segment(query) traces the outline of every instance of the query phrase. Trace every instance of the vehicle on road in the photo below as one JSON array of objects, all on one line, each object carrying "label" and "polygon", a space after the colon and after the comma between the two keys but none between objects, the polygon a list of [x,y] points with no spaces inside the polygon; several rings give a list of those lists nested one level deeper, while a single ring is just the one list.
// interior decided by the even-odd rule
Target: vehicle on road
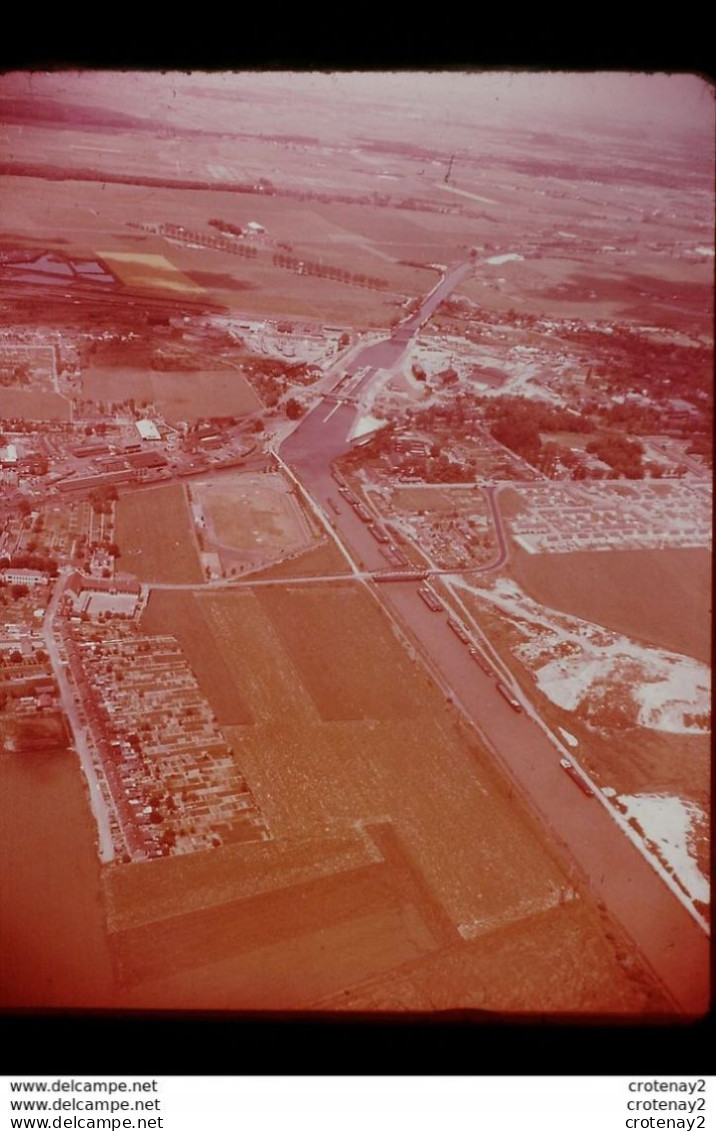
[{"label": "vehicle on road", "polygon": [[356,513],[361,520],[367,524],[373,523],[373,516],[362,503],[356,502],[354,509],[355,509]]},{"label": "vehicle on road", "polygon": [[328,504],[334,512],[334,513],[339,514],[341,513],[340,509],[337,503],[333,497],[328,497]]},{"label": "vehicle on road", "polygon": [[591,788],[588,783],[577,771],[576,767],[567,759],[560,759],[560,766],[570,777],[586,796],[590,797],[594,797],[594,792]]},{"label": "vehicle on road", "polygon": [[520,712],[523,708],[509,687],[499,681],[496,688],[514,710]]}]

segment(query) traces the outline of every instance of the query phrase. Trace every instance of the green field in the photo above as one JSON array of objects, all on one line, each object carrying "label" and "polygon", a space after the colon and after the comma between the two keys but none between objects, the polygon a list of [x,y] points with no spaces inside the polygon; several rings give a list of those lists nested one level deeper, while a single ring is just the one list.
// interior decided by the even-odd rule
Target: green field
[{"label": "green field", "polygon": [[70,421],[70,403],[57,393],[10,388],[0,388],[0,419],[11,419],[15,418],[36,421]]},{"label": "green field", "polygon": [[83,375],[83,396],[99,401],[146,400],[153,402],[169,423],[181,420],[192,421],[200,417],[221,416],[242,416],[255,411],[260,405],[258,398],[242,374],[236,370],[160,371],[123,366],[111,367],[89,367]]},{"label": "green field", "polygon": [[274,588],[257,591],[259,599],[298,670],[322,718],[327,721],[372,718],[401,717],[418,709],[419,700],[412,685],[410,664],[404,653],[398,649],[384,616],[356,585],[342,588],[337,586],[306,589]]},{"label": "green field", "polygon": [[582,552],[563,554],[529,554],[516,547],[511,556],[511,573],[532,598],[545,605],[602,625],[646,643],[657,645],[708,662],[711,654],[711,553],[704,549],[620,550],[608,553]]},{"label": "green field", "polygon": [[188,591],[153,590],[141,620],[142,630],[147,633],[170,634],[177,638],[221,725],[251,723],[253,716],[242,689],[241,664],[233,662],[234,657],[222,651],[211,632],[205,616],[205,600]]},{"label": "green field", "polygon": [[121,566],[123,570],[135,574],[142,582],[201,583],[203,576],[184,487],[179,483],[122,495],[116,505],[116,539],[121,551]]},{"label": "green field", "polygon": [[30,716],[20,715],[0,715],[0,751],[6,752],[29,753],[35,752],[46,753],[58,751],[65,752],[71,739],[63,716],[60,712],[46,712]]},{"label": "green field", "polygon": [[288,579],[302,577],[332,576],[350,573],[350,567],[345,557],[332,539],[326,539],[319,544],[281,562],[256,571],[251,576],[257,579]]}]

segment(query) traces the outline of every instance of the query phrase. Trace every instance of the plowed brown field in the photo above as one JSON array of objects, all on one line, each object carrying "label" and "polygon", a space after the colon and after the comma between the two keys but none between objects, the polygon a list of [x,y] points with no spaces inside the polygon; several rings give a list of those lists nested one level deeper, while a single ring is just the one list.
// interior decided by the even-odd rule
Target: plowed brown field
[{"label": "plowed brown field", "polygon": [[223,728],[271,830],[272,841],[119,869],[107,879],[113,957],[127,1005],[266,1008],[428,1008],[478,1004],[484,1008],[647,1011],[655,1000],[637,965],[630,966],[588,897],[567,880],[552,847],[423,670],[410,661],[370,593],[354,584],[285,587],[200,594],[153,593],[144,620],[155,630],[166,630],[173,615],[184,629],[187,653],[211,698],[217,683],[206,645],[219,654],[241,693],[245,721]]}]

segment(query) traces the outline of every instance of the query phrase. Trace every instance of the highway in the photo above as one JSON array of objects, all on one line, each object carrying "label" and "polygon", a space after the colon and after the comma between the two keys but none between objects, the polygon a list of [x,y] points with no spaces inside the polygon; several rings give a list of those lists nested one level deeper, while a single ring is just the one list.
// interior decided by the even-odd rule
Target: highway
[{"label": "highway", "polygon": [[[445,614],[432,612],[419,597],[415,581],[370,586],[390,616],[398,623],[445,693],[462,711],[563,852],[568,871],[582,879],[627,934],[659,980],[676,1011],[686,1016],[701,1016],[709,1007],[709,942],[707,930],[673,881],[667,876],[603,796],[587,797],[559,765],[559,758],[572,756],[549,732],[529,703],[518,713],[497,693],[495,677],[485,674],[449,626]],[[410,340],[442,300],[470,270],[465,264],[451,270],[413,317],[396,330],[390,339],[368,346],[354,357],[348,372],[357,379],[342,386],[354,403],[319,402],[280,446],[280,461],[285,464],[361,573],[387,568],[378,545],[351,505],[342,499],[330,468],[333,461],[352,447],[348,437],[359,411],[355,402],[368,387],[379,369],[390,369],[400,360]],[[490,569],[507,561],[508,550],[493,487],[486,488],[498,543],[498,557]],[[479,641],[479,630],[467,625],[474,640]]]}]

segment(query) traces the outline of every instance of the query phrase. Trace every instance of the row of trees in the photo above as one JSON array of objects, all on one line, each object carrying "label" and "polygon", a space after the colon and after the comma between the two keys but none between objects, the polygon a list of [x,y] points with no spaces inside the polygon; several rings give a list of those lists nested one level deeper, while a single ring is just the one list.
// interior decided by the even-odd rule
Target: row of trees
[{"label": "row of trees", "polygon": [[376,290],[385,290],[388,285],[388,280],[359,273],[353,273],[343,268],[314,261],[302,260],[294,255],[278,252],[273,257],[274,266],[311,276],[333,279],[335,281]]},{"label": "row of trees", "polygon": [[111,514],[112,510],[112,503],[118,499],[118,491],[115,485],[109,485],[93,489],[88,496],[88,500],[92,506],[94,513],[99,514]]},{"label": "row of trees", "polygon": [[58,563],[56,559],[48,555],[30,552],[21,552],[13,555],[0,557],[0,569],[10,568],[36,570],[47,573],[52,577],[56,577],[58,573]]},{"label": "row of trees", "polygon": [[13,366],[11,368],[5,367],[0,368],[0,386],[7,387],[17,385],[28,385],[30,382],[30,369],[28,363],[21,363]]}]

